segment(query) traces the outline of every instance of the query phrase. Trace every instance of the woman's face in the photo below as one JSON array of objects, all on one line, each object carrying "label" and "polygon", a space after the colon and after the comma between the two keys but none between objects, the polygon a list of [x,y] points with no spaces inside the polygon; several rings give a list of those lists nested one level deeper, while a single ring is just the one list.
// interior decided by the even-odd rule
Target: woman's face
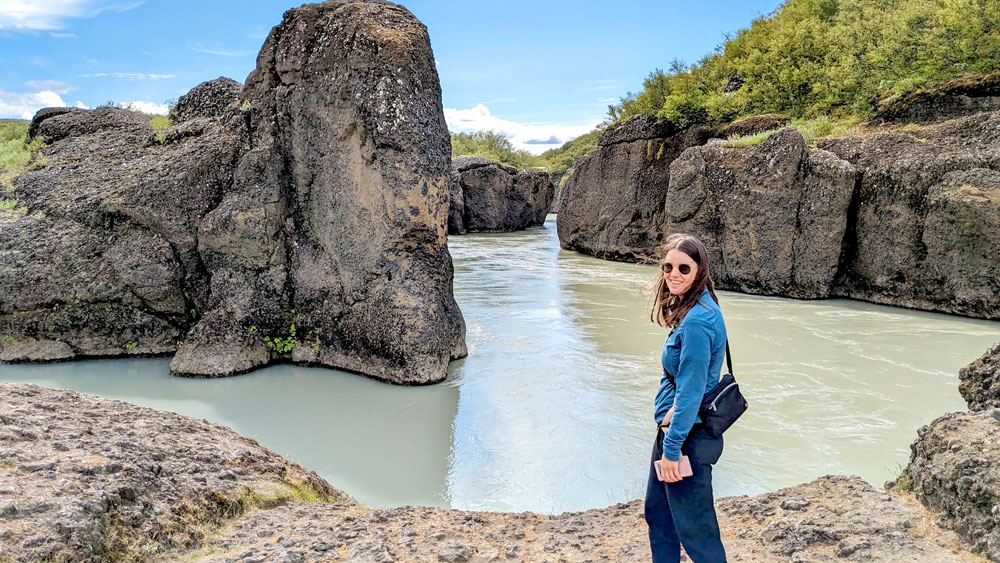
[{"label": "woman's face", "polygon": [[[668,289],[671,294],[680,296],[687,292],[691,286],[696,276],[698,270],[698,266],[688,254],[678,249],[672,249],[668,251],[664,260],[661,264],[661,270],[663,277]],[[681,273],[686,270],[688,273]]]}]

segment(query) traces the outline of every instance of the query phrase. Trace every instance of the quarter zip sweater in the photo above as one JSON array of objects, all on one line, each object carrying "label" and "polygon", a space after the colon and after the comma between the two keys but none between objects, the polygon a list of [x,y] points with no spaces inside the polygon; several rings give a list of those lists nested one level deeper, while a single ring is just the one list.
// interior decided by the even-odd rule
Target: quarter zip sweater
[{"label": "quarter zip sweater", "polygon": [[[696,304],[669,335],[663,347],[661,361],[664,372],[655,398],[654,420],[659,422],[673,405],[674,411],[668,431],[664,435],[662,446],[663,456],[674,462],[679,459],[681,447],[694,424],[701,421],[698,413],[704,394],[718,384],[726,350],[727,332],[721,311],[706,288]],[[668,373],[674,375],[674,383],[671,383]]]}]

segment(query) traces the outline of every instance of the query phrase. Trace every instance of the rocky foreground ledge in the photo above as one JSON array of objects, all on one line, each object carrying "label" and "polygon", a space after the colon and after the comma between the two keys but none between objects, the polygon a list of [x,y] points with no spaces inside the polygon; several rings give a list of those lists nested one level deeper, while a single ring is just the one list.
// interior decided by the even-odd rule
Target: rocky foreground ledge
[{"label": "rocky foreground ledge", "polygon": [[[30,385],[0,384],[0,561],[75,560],[296,561],[647,561],[648,555],[641,501],[559,516],[462,511],[420,507],[377,509],[364,507],[314,474],[228,429],[203,421],[65,390],[52,390]],[[717,501],[726,547],[732,561],[978,561],[953,532],[942,529],[910,492],[878,490],[857,477],[825,476],[813,482],[753,497],[730,497]]]}]

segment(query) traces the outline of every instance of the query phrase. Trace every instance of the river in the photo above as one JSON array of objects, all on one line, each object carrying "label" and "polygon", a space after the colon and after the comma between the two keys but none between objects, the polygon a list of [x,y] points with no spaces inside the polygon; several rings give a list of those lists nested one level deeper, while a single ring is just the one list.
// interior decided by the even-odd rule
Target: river
[{"label": "river", "polygon": [[[170,378],[167,358],[96,360],[40,365],[0,365],[0,380],[73,389],[221,423],[308,467],[365,504],[381,506],[412,504],[446,506],[465,509],[556,512],[587,509],[643,496],[653,436],[652,402],[659,380],[658,358],[666,331],[648,321],[650,297],[641,291],[656,274],[656,267],[604,261],[559,248],[553,215],[543,227],[512,234],[477,234],[451,238],[450,247],[455,264],[455,294],[468,326],[469,358],[452,363],[445,383],[423,387],[396,387],[335,370],[279,365],[234,378],[203,380]],[[856,474],[878,486],[905,467],[917,428],[944,413],[966,409],[957,389],[957,371],[1000,338],[1000,323],[881,306],[846,300],[802,301],[722,292],[718,292],[731,339],[735,373],[750,403],[750,410],[726,435],[725,452],[714,473],[716,496],[754,494],[808,481],[825,474]]]}]

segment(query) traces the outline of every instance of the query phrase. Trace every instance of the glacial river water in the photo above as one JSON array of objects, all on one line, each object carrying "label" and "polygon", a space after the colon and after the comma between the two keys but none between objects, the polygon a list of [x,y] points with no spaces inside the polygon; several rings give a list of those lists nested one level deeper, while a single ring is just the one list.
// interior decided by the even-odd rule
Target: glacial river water
[{"label": "glacial river water", "polygon": [[[656,274],[655,267],[606,262],[559,248],[553,215],[544,227],[513,234],[453,236],[450,245],[455,264],[455,293],[468,325],[469,358],[452,363],[446,383],[424,387],[396,387],[335,370],[280,365],[235,378],[209,380],[170,378],[167,358],[99,360],[43,365],[0,365],[0,381],[68,388],[220,422],[309,468],[368,505],[422,504],[470,509],[557,512],[602,506],[643,496],[654,429],[651,419],[652,401],[659,379],[658,359],[665,332],[648,321],[649,297],[639,292]],[[720,292],[738,376],[751,407],[727,436],[724,454],[715,471],[716,495],[753,494],[808,481],[825,474],[858,474],[877,486],[900,473],[918,428],[944,413],[966,408],[957,390],[957,371],[1000,338],[1000,323],[898,309],[845,300],[801,301]]]}]

